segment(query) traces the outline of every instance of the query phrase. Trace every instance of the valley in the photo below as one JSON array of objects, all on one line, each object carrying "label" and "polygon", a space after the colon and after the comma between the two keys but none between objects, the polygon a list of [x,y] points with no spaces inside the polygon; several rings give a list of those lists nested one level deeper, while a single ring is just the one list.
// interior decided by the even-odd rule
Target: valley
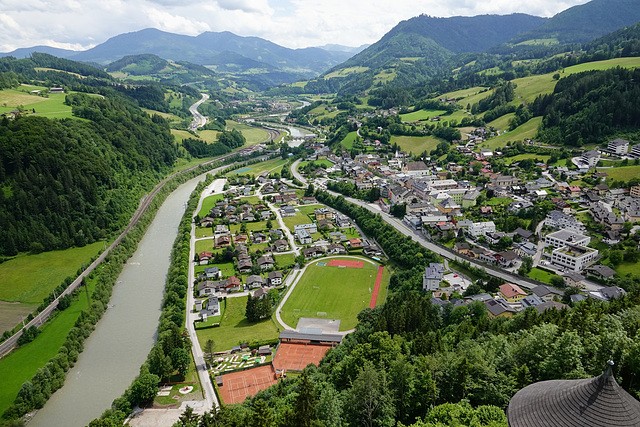
[{"label": "valley", "polygon": [[[640,7],[629,0],[591,0],[547,18],[525,14],[434,17],[424,13],[399,22],[375,42],[355,49],[335,46],[288,48],[260,38],[206,30],[191,36],[150,28],[117,35],[82,51],[51,48],[19,49],[0,57],[0,319],[1,426],[42,425],[290,426],[521,426],[537,390],[551,384],[580,384],[605,379],[619,394],[625,414],[640,414],[636,326],[640,299]],[[565,405],[576,426],[612,414],[583,413]]]}]

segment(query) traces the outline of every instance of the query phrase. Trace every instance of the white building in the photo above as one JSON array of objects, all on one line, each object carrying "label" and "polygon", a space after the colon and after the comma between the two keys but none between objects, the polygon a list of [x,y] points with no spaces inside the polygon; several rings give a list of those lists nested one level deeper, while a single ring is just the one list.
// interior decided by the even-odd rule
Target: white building
[{"label": "white building", "polygon": [[425,267],[425,272],[423,275],[423,289],[428,292],[438,290],[444,275],[444,265],[440,263],[430,263],[429,267]]},{"label": "white building", "polygon": [[294,232],[298,232],[300,230],[305,230],[309,232],[310,233],[317,233],[317,224],[313,223],[308,224],[294,225]]},{"label": "white building", "polygon": [[303,245],[312,243],[312,237],[310,233],[305,229],[300,229],[295,232],[296,237],[300,243],[301,244]]},{"label": "white building", "polygon": [[627,154],[629,150],[629,141],[619,138],[609,142],[607,147],[608,151],[614,154],[621,155]]},{"label": "white building", "polygon": [[551,259],[551,263],[568,271],[580,272],[594,262],[595,262],[598,256],[598,250],[584,246],[567,245],[553,250]]},{"label": "white building", "polygon": [[635,159],[640,158],[640,144],[638,144],[633,146],[630,153],[630,157]]},{"label": "white building", "polygon": [[475,222],[467,228],[467,232],[475,238],[485,235],[488,233],[495,233],[496,229],[493,221],[489,221],[485,222]]},{"label": "white building", "polygon": [[545,236],[545,245],[553,246],[555,248],[560,248],[567,245],[587,246],[590,242],[590,237],[585,235],[574,232],[569,230],[564,229],[556,232],[551,233]]},{"label": "white building", "polygon": [[581,157],[582,162],[588,165],[588,169],[595,168],[601,156],[600,153],[594,150],[584,152]]}]

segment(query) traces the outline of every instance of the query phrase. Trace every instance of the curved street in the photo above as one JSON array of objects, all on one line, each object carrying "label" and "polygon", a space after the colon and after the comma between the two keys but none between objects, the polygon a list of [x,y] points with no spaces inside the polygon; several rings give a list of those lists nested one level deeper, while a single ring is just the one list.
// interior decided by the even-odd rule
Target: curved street
[{"label": "curved street", "polygon": [[198,112],[198,107],[209,99],[209,95],[202,92],[202,98],[197,102],[192,105],[189,109],[190,112],[193,116],[193,121],[188,129],[194,130],[205,125],[207,121],[207,117]]}]

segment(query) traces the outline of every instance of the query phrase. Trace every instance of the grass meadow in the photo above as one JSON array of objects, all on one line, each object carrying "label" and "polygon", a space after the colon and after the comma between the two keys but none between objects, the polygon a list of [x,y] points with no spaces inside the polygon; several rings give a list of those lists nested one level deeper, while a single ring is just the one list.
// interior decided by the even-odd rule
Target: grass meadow
[{"label": "grass meadow", "polygon": [[615,180],[618,181],[627,181],[634,178],[640,178],[640,166],[625,166],[627,167],[604,168],[598,168],[598,172],[604,172],[608,174],[607,180],[608,184]]},{"label": "grass meadow", "polygon": [[21,86],[18,90],[12,89],[8,89],[0,91],[0,113],[8,112],[16,109],[21,106],[29,112],[35,109],[37,115],[52,118],[72,118],[72,107],[64,104],[66,94],[49,94],[47,98],[28,93],[32,90],[44,88],[32,86]]},{"label": "grass meadow", "polygon": [[391,136],[391,144],[395,143],[399,145],[402,151],[410,152],[417,155],[425,151],[428,153],[436,148],[439,143],[443,141],[433,136],[416,137],[412,136]]},{"label": "grass meadow", "polygon": [[444,110],[428,110],[430,109],[424,110],[424,109],[405,114],[400,115],[401,120],[406,122],[425,121],[430,119],[436,116],[441,116],[447,112]]},{"label": "grass meadow", "polygon": [[542,121],[542,117],[535,117],[518,127],[512,131],[486,141],[479,146],[482,148],[489,148],[494,149],[506,146],[509,142],[522,141],[526,139],[532,139],[537,135],[538,129]]},{"label": "grass meadow", "polygon": [[[29,379],[56,354],[64,342],[66,337],[82,310],[88,307],[86,293],[82,289],[78,294],[78,299],[73,301],[72,305],[67,309],[59,313],[56,318],[46,323],[38,336],[34,341],[19,348],[0,360],[0,371],[2,378],[2,387],[0,387],[0,413],[4,412],[13,402],[22,384]],[[94,285],[90,280],[89,287],[91,293]]]},{"label": "grass meadow", "polygon": [[259,322],[251,323],[246,319],[245,314],[247,297],[236,297],[232,298],[227,298],[227,305],[220,326],[206,329],[198,329],[196,333],[201,346],[210,338],[215,342],[214,351],[222,351],[231,349],[232,347],[244,342],[269,340],[278,338],[278,330],[273,320],[269,318]]},{"label": "grass meadow", "polygon": [[[292,327],[296,327],[299,317],[318,317],[316,312],[326,312],[326,319],[341,319],[340,330],[349,330],[355,327],[357,323],[357,314],[363,309],[369,307],[377,274],[378,266],[365,261],[362,269],[320,266],[316,263],[309,265],[282,309],[281,314],[282,320]],[[377,306],[384,302],[389,281],[389,275],[387,269],[385,268],[377,300]],[[319,262],[328,264],[331,258],[324,258]]]},{"label": "grass meadow", "polygon": [[200,211],[199,210],[198,215],[202,218],[206,217],[209,213],[213,207],[215,207],[217,203],[225,198],[225,194],[214,194],[207,197],[203,199]]},{"label": "grass meadow", "polygon": [[25,254],[0,264],[0,300],[10,302],[33,303],[40,304],[46,296],[66,278],[71,276],[75,277],[75,273],[83,264],[88,265],[92,257],[98,255],[104,248],[105,242],[96,242],[81,248],[73,248],[65,250],[45,252],[40,254],[30,255]]}]

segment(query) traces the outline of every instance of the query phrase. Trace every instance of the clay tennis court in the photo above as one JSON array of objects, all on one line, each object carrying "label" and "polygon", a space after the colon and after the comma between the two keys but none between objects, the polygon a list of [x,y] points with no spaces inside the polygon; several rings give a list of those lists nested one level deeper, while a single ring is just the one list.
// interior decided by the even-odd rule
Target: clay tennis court
[{"label": "clay tennis court", "polygon": [[311,363],[318,366],[320,361],[331,347],[328,345],[322,345],[299,343],[281,343],[273,361],[274,368],[287,370],[300,371],[304,369],[307,365]]},{"label": "clay tennis court", "polygon": [[249,396],[253,396],[259,391],[267,388],[277,383],[272,365],[268,365],[243,371],[226,374],[222,375],[223,385],[219,387],[221,396],[225,404],[230,404],[242,402]]},{"label": "clay tennis court", "polygon": [[361,261],[357,261],[340,259],[331,259],[328,264],[328,266],[344,267],[357,268],[363,268],[365,262]]},{"label": "clay tennis court", "polygon": [[381,282],[384,268],[383,266],[379,266],[378,269],[376,280],[369,307],[371,308],[375,308],[377,301],[377,299]]}]

